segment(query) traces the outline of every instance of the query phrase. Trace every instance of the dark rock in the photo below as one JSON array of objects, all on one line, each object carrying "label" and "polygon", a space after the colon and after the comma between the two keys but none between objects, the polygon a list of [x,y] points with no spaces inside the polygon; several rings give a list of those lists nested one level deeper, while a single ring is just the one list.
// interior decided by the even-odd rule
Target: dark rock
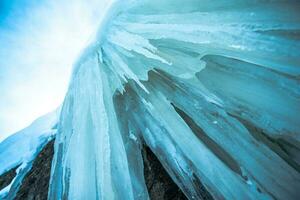
[{"label": "dark rock", "polygon": [[35,160],[33,164],[32,168],[29,172],[25,177],[19,189],[15,198],[15,200],[47,200],[49,182],[50,180],[51,164],[54,152],[54,139],[47,144],[39,154]]},{"label": "dark rock", "polygon": [[153,153],[148,147],[144,146],[143,150],[144,168],[144,173],[146,185],[149,193],[150,198],[153,200],[183,200],[187,199],[180,189],[178,187],[173,181],[161,164],[157,158]]},{"label": "dark rock", "polygon": [[13,179],[16,175],[16,169],[19,167],[16,167],[6,172],[0,176],[0,190],[1,190],[10,184]]}]

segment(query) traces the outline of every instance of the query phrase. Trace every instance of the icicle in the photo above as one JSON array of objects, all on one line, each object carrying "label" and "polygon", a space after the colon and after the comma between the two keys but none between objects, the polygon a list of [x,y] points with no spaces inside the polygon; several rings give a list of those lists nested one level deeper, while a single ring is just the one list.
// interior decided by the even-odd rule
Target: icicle
[{"label": "icicle", "polygon": [[200,199],[207,195],[215,199],[297,199],[299,195],[300,175],[299,145],[300,135],[299,119],[300,97],[299,81],[300,69],[300,47],[298,29],[300,28],[299,3],[295,2],[233,1],[185,0],[149,0],[133,1],[117,1],[99,30],[95,43],[88,47],[75,67],[70,87],[63,106],[55,148],[55,157],[53,161],[49,199],[149,199],[143,174],[143,166],[141,149],[144,144],[150,147],[175,182],[189,199]]}]

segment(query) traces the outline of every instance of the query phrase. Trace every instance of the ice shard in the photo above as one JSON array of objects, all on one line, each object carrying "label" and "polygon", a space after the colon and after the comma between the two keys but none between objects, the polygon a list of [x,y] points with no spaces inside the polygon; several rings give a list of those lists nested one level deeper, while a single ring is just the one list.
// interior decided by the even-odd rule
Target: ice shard
[{"label": "ice shard", "polygon": [[144,179],[141,146],[145,144],[153,151],[174,181],[189,199],[204,199],[201,188],[205,188],[214,199],[297,199],[300,195],[300,94],[300,2],[291,0],[285,1],[246,1],[221,0],[217,1],[201,0],[130,0],[128,1],[115,1],[101,25],[94,41],[84,52],[74,67],[72,79],[62,108],[55,147],[55,155],[52,167],[49,199],[149,199]]}]

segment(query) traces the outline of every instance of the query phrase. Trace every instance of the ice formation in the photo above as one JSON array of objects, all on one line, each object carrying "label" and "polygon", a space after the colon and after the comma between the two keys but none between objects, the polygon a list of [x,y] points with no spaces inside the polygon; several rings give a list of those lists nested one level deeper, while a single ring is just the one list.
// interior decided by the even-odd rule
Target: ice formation
[{"label": "ice formation", "polygon": [[52,167],[49,200],[66,199],[78,200],[89,199],[149,199],[143,175],[143,164],[140,150],[142,143],[147,144],[155,154],[176,183],[189,199],[202,199],[200,185],[206,188],[215,199],[297,199],[300,195],[300,144],[300,90],[299,86],[300,64],[300,1],[206,0],[133,0],[129,1],[117,1],[113,4],[101,26],[94,42],[86,49],[74,68],[72,79],[62,109],[55,146],[55,155]]},{"label": "ice formation", "polygon": [[6,139],[0,143],[0,175],[16,167],[17,167],[17,175],[9,185],[0,191],[0,199],[13,199],[23,179],[30,169],[35,158],[40,151],[44,146],[50,140],[55,136],[56,132],[56,125],[58,121],[60,108],[39,118],[27,127],[19,131]]}]

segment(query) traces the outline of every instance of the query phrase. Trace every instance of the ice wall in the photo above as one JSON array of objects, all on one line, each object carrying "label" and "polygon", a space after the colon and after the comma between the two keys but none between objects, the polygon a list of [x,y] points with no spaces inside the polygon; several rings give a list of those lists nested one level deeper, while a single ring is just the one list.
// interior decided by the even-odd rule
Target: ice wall
[{"label": "ice wall", "polygon": [[75,66],[71,83],[62,110],[55,147],[55,157],[53,161],[49,199],[149,199],[143,176],[143,164],[140,150],[143,142],[149,146],[174,180],[189,199],[202,199],[200,186],[204,186],[215,199],[297,199],[300,195],[300,159],[299,155],[300,129],[299,125],[300,99],[299,77],[300,73],[300,18],[298,1],[253,1],[165,0],[116,1],[101,26],[94,43],[87,48]]}]

